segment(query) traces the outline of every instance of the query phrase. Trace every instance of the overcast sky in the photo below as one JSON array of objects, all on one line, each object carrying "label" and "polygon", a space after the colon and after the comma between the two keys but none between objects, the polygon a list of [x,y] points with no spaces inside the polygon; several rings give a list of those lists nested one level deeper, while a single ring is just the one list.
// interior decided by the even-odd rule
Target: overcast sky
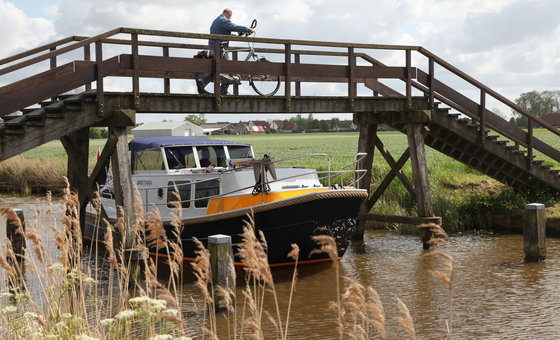
[{"label": "overcast sky", "polygon": [[[524,91],[560,90],[560,0],[371,0],[367,1],[347,0],[291,0],[275,1],[253,0],[239,1],[190,0],[0,0],[0,59],[70,35],[96,35],[117,27],[126,27],[207,33],[211,22],[226,6],[233,9],[233,22],[247,26],[253,18],[259,19],[258,36],[277,38],[422,46],[513,101]],[[231,117],[208,116],[209,121],[246,119],[252,116]],[[182,120],[177,115],[173,120]]]}]

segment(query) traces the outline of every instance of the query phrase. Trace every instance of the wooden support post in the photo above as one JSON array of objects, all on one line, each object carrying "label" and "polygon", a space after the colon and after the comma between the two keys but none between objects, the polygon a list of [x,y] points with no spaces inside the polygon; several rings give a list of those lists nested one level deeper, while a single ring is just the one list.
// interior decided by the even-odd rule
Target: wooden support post
[{"label": "wooden support post", "polygon": [[98,116],[105,116],[104,107],[104,90],[103,81],[104,75],[103,62],[102,45],[102,41],[95,41],[96,59],[96,84],[97,90]]},{"label": "wooden support post", "polygon": [[[84,46],[84,60],[86,61],[90,61],[91,59],[91,51],[90,46],[89,44]],[[87,83],[85,86],[85,91],[90,91],[92,88],[91,83]]]},{"label": "wooden support post", "polygon": [[[301,83],[300,81],[296,81],[295,84],[295,95],[296,97],[300,97],[301,95]],[[294,63],[296,64],[300,64],[300,55],[299,53],[295,53],[294,59]]]},{"label": "wooden support post", "polygon": [[24,235],[25,231],[24,214],[22,209],[13,209],[17,219],[6,218],[6,236],[11,243],[15,257],[15,261],[10,257],[7,258],[8,263],[10,263],[15,270],[15,276],[11,277],[9,284],[11,289],[15,291],[24,287],[23,284],[25,269],[24,261],[25,255],[26,244]]},{"label": "wooden support post", "polygon": [[225,307],[223,304],[224,298],[215,287],[220,286],[229,291],[235,289],[235,273],[233,261],[233,253],[231,236],[227,235],[217,234],[208,237],[208,249],[210,256],[210,260],[212,280],[214,288],[215,304],[216,311],[224,311]]},{"label": "wooden support post", "polygon": [[530,262],[538,262],[546,259],[546,227],[545,208],[544,204],[536,203],[532,203],[525,206],[524,223],[523,227],[524,237],[524,243],[525,261]]},{"label": "wooden support post", "polygon": [[[423,127],[421,123],[412,123],[407,125],[407,134],[409,146],[415,194],[419,217],[428,217],[433,216],[433,212],[431,198],[431,193],[428,175],[428,168],[426,160],[424,140]],[[428,231],[422,230],[420,231],[424,249],[428,249],[430,246],[429,241],[432,237],[431,233]]]},{"label": "wooden support post", "polygon": [[117,142],[115,146],[115,152],[112,156],[111,162],[114,184],[115,204],[122,207],[124,215],[122,216],[119,210],[119,218],[123,216],[125,223],[125,235],[119,236],[124,238],[124,247],[127,249],[133,248],[135,239],[134,235],[132,235],[132,224],[134,219],[132,183],[130,161],[128,154],[128,148],[127,131],[126,127],[111,127],[111,133],[117,138]]},{"label": "wooden support post", "polygon": [[[238,83],[234,83],[233,86],[233,94],[235,95],[239,95],[239,85]],[[232,51],[232,59],[233,61],[237,61],[239,57],[239,52],[237,51]]]},{"label": "wooden support post", "polygon": [[139,58],[138,33],[131,33],[131,47],[133,67],[132,78],[132,87],[134,98],[133,104],[135,109],[139,107],[140,103],[139,92],[140,91],[139,86],[139,75],[140,71]]},{"label": "wooden support post", "polygon": [[[365,169],[366,171],[357,184],[358,187],[367,189],[369,194],[371,184],[372,166],[374,154],[374,145],[377,129],[377,125],[368,123],[365,115],[359,116],[354,120],[359,122],[359,126],[360,132],[358,144],[358,153],[365,153],[367,154],[357,166],[360,169]],[[352,240],[357,241],[363,240],[365,228],[366,220],[360,217],[352,236]],[[369,211],[366,199],[364,200],[360,207],[359,214],[366,215]]]},{"label": "wooden support post", "polygon": [[291,109],[291,75],[292,71],[291,62],[291,44],[285,44],[285,73],[284,75],[285,79],[284,84],[285,82],[285,90],[286,106],[286,110],[289,112]]},{"label": "wooden support post", "polygon": [[24,214],[22,209],[12,209],[19,220],[6,218],[6,236],[10,241],[15,255],[18,260],[23,260],[25,253],[26,244],[24,235],[25,231],[24,218]]},{"label": "wooden support post", "polygon": [[[89,192],[88,181],[89,149],[89,128],[83,128],[62,137],[61,140],[62,144],[65,149],[68,158],[67,175],[71,191],[76,192],[78,195],[79,202],[85,202],[87,196]],[[83,228],[85,221],[85,204],[81,204],[79,214],[80,224]]]},{"label": "wooden support post", "polygon": [[[164,78],[164,93],[166,94],[170,94],[170,78]],[[165,57],[169,57],[169,48],[168,46],[164,46],[163,49],[163,56]]]}]

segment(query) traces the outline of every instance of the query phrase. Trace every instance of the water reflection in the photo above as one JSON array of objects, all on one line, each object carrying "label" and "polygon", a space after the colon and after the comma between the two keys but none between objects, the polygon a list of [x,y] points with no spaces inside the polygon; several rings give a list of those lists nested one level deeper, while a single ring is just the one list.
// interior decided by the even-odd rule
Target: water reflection
[{"label": "water reflection", "polygon": [[[438,269],[441,263],[437,257],[425,256],[418,237],[398,235],[389,232],[367,231],[364,243],[351,244],[340,264],[340,274],[376,289],[382,300],[386,313],[388,338],[401,338],[404,334],[395,319],[398,313],[396,296],[406,303],[414,319],[418,339],[440,339],[446,337],[446,320],[452,307],[453,338],[458,339],[487,338],[530,338],[553,339],[560,337],[560,319],[556,318],[560,310],[560,240],[549,238],[547,242],[547,261],[543,263],[523,263],[523,240],[521,235],[464,236],[452,237],[450,243],[442,249],[454,258],[456,275],[453,290],[449,290],[429,274],[429,270]],[[323,266],[301,266],[290,317],[289,339],[338,339],[334,314],[328,307],[337,297],[335,267]],[[183,310],[187,316],[187,324],[191,334],[196,334],[203,321],[202,302],[195,288],[189,280],[182,288]],[[292,269],[275,269],[274,274],[283,317],[285,317],[291,283]],[[24,198],[8,198],[8,202],[0,204],[24,209],[26,221],[33,221],[36,209],[46,204],[45,200]],[[62,223],[39,213],[45,234],[53,227]],[[267,321],[265,325],[267,338],[275,338],[274,326]],[[269,296],[266,301],[267,309],[273,314],[273,304]],[[5,221],[0,219],[0,237],[5,233]],[[239,285],[237,289],[240,298],[243,286]],[[33,278],[27,277],[33,290]],[[224,325],[223,316],[217,319]],[[227,338],[225,331],[220,336]]]}]

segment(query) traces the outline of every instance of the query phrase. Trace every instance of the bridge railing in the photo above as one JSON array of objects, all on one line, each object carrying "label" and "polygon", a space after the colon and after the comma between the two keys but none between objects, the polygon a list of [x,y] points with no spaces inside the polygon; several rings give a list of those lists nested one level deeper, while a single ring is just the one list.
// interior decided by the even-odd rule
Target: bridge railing
[{"label": "bridge railing", "polygon": [[[224,73],[253,74],[257,72],[281,76],[284,83],[283,95],[289,108],[291,98],[301,96],[301,82],[323,82],[346,83],[350,113],[352,109],[352,100],[358,96],[357,84],[362,83],[374,90],[374,94],[406,96],[410,103],[414,89],[426,96],[433,107],[435,99],[468,116],[480,124],[481,141],[488,128],[526,148],[530,167],[534,148],[560,163],[560,151],[534,137],[533,129],[537,124],[560,137],[560,132],[554,127],[422,47],[412,46],[349,43],[228,36],[127,28],[118,28],[93,37],[73,36],[0,60],[0,83],[14,72],[49,61],[50,70],[0,87],[0,117],[81,86],[88,90],[92,88],[91,83],[95,81],[100,115],[104,113],[104,78],[111,76],[130,77],[136,105],[140,96],[140,78],[148,77],[164,79],[164,94],[170,94],[170,78],[192,79],[195,73],[211,73],[214,69]],[[235,60],[210,59],[206,60],[170,56],[170,49],[177,49],[194,51],[207,48],[207,39],[238,41],[274,46],[276,48],[256,48],[257,52],[277,55],[281,61],[268,63],[251,63]],[[528,118],[529,125],[526,131],[508,122],[487,108],[488,98],[493,99]],[[475,100],[469,98],[436,78],[435,66],[439,66],[437,75],[443,70],[462,79],[472,85],[480,94]],[[402,53],[401,66],[394,67],[388,66],[373,57],[379,51]],[[338,57],[336,64],[315,64],[302,62],[302,56],[316,57],[321,56]],[[83,49],[83,59],[61,66],[57,64],[58,58],[74,52]],[[107,57],[108,45],[122,45],[130,47],[130,53]],[[404,94],[382,83],[378,79],[398,79],[404,83]],[[140,46],[161,48],[161,56],[141,55],[138,50]],[[427,60],[428,71],[424,72],[417,66]],[[215,89],[219,88],[219,77],[215,75]],[[92,61],[91,48],[93,44],[96,54]],[[219,91],[215,91],[216,102],[220,101]],[[196,44],[180,42],[184,40],[201,42]],[[60,82],[65,79],[62,85],[53,86],[53,82]],[[239,48],[231,47],[232,53],[237,53]],[[368,65],[359,64],[356,60],[361,60]],[[425,59],[417,62],[418,55]]]}]

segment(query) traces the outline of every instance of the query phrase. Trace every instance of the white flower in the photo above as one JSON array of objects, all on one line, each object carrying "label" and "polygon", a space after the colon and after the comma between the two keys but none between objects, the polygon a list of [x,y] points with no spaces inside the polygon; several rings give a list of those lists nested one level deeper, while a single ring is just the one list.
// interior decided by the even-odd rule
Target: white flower
[{"label": "white flower", "polygon": [[107,318],[109,319],[104,319],[100,321],[101,326],[107,328],[111,327],[115,321],[115,319],[111,318]]},{"label": "white flower", "polygon": [[66,272],[67,270],[67,268],[63,265],[62,264],[57,262],[47,268],[54,271],[55,270],[62,272]]},{"label": "white flower", "polygon": [[176,309],[166,309],[161,312],[164,314],[171,315],[173,316],[180,317],[180,312]]},{"label": "white flower", "polygon": [[120,312],[115,316],[116,319],[123,320],[129,319],[134,317],[135,313],[135,311],[131,310],[124,310]]},{"label": "white flower", "polygon": [[91,337],[87,335],[83,334],[81,335],[80,335],[75,339],[80,340],[100,340],[97,338]]},{"label": "white flower", "polygon": [[1,310],[1,311],[7,314],[12,314],[16,312],[17,312],[17,308],[14,306],[7,306],[5,307]]},{"label": "white flower", "polygon": [[37,318],[37,314],[36,314],[32,312],[25,312],[24,315],[25,318],[30,319],[35,319]]},{"label": "white flower", "polygon": [[140,296],[138,297],[137,297],[129,299],[129,302],[132,304],[142,304],[147,303],[152,299],[146,296]]},{"label": "white flower", "polygon": [[14,296],[14,294],[10,292],[2,292],[1,294],[0,292],[0,297],[5,298],[10,298]]},{"label": "white flower", "polygon": [[87,277],[83,279],[83,283],[90,284],[97,284],[98,282],[98,281],[92,278],[88,277]]},{"label": "white flower", "polygon": [[153,337],[150,338],[150,340],[173,340],[173,337],[171,335],[165,334],[161,334],[163,335],[157,335]]}]

